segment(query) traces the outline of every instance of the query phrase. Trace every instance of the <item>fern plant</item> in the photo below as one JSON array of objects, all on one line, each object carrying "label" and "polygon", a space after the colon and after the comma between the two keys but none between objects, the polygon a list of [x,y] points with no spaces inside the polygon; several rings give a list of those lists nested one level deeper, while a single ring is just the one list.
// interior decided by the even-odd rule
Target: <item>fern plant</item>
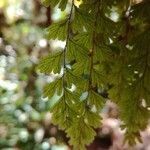
[{"label": "fern plant", "polygon": [[[70,143],[76,150],[84,150],[86,145],[90,144],[93,140],[96,134],[94,128],[100,127],[101,118],[99,114],[107,99],[102,96],[101,91],[111,85],[111,88],[108,89],[108,98],[117,104],[120,109],[120,118],[122,121],[122,128],[126,129],[125,138],[130,145],[135,144],[138,139],[140,142],[140,131],[146,128],[149,118],[150,92],[150,27],[149,23],[150,19],[150,1],[148,0],[139,1],[129,0],[83,0],[79,6],[76,5],[75,0],[70,1],[70,10],[65,19],[52,24],[46,30],[47,39],[54,39],[65,40],[66,42],[64,49],[57,51],[51,53],[40,61],[38,68],[42,73],[50,74],[52,72],[60,74],[54,81],[46,85],[44,89],[44,96],[50,98],[56,93],[61,97],[51,110],[53,114],[52,123],[59,125],[60,129],[64,129],[70,139]],[[58,6],[63,12],[68,4],[68,0],[42,0],[44,5],[53,7]],[[143,105],[143,100],[146,105]],[[114,19],[115,15],[117,19]]]}]

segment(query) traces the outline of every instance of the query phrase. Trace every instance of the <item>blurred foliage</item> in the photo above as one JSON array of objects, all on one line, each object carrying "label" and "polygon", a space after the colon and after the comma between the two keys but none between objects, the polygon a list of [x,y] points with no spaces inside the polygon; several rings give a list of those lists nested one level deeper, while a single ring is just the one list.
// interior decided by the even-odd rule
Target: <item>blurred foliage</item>
[{"label": "blurred foliage", "polygon": [[[9,149],[10,150],[16,149],[25,150],[40,150],[57,149],[57,146],[63,149],[67,149],[62,145],[66,140],[64,132],[58,130],[57,126],[51,125],[51,114],[48,112],[52,104],[48,100],[41,97],[42,93],[42,89],[44,84],[47,80],[50,80],[49,77],[39,73],[34,70],[38,62],[40,57],[47,54],[50,50],[55,48],[49,46],[54,42],[52,41],[47,41],[44,36],[43,32],[45,27],[51,23],[51,15],[53,20],[57,20],[65,15],[65,12],[56,11],[56,9],[52,10],[46,8],[41,5],[40,1],[36,0],[0,0],[0,149],[5,150]],[[62,44],[57,43],[57,47]]]}]

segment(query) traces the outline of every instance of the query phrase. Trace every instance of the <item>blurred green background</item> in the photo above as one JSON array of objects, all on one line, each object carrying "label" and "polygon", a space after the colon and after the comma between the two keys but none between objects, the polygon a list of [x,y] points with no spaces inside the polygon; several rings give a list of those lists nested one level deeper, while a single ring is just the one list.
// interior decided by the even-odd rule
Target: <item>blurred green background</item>
[{"label": "blurred green background", "polygon": [[63,131],[59,131],[57,127],[51,124],[51,115],[49,111],[53,101],[48,101],[48,99],[42,98],[42,91],[43,85],[48,81],[52,79],[36,71],[36,66],[40,58],[45,55],[50,51],[56,48],[63,47],[64,42],[56,41],[47,41],[44,37],[44,29],[52,23],[50,22],[56,21],[64,17],[67,10],[62,12],[57,8],[53,10],[43,7],[39,0],[0,0],[0,150],[47,150],[51,149],[53,150],[66,149],[64,144],[67,140]]}]

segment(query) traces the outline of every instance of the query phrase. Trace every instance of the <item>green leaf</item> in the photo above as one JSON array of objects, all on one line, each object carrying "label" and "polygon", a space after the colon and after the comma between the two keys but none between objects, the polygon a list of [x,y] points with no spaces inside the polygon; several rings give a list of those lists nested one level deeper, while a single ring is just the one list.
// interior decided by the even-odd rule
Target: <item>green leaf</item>
[{"label": "green leaf", "polygon": [[75,104],[79,102],[79,95],[74,91],[69,90],[71,89],[65,89],[64,93],[65,91],[65,96],[67,104],[71,107],[70,108],[74,109],[75,105]]},{"label": "green leaf", "polygon": [[89,110],[86,110],[85,112],[84,119],[85,117],[85,122],[90,126],[94,127],[95,128],[99,128],[101,124],[100,120],[101,122],[101,115],[100,117],[99,113],[96,113]]},{"label": "green leaf", "polygon": [[83,75],[87,75],[89,71],[88,68],[89,70],[89,62],[87,59],[84,63],[84,61],[75,63],[72,68],[73,68],[73,73],[76,75],[82,76]]},{"label": "green leaf", "polygon": [[67,49],[67,53],[66,56],[67,54],[67,59],[70,60],[70,61],[75,59],[76,60],[82,62],[80,61],[84,61],[87,60],[88,54],[88,49],[82,45],[78,44],[75,40],[76,39],[73,39],[68,41]]},{"label": "green leaf", "polygon": [[105,45],[99,45],[95,48],[95,52],[94,61],[99,61],[100,62],[107,61],[108,62],[112,60],[114,55],[113,54],[112,50],[107,46]]},{"label": "green leaf", "polygon": [[102,70],[99,68],[102,67],[102,63],[100,67],[97,68],[99,69],[95,68],[97,67],[93,68],[92,78],[93,84],[96,88],[96,86],[99,88],[103,85],[107,83],[108,80],[107,79],[105,72],[106,71],[102,69]]},{"label": "green leaf", "polygon": [[59,128],[64,130],[65,129],[66,129],[73,125],[73,121],[76,116],[76,113],[71,109],[70,109],[69,105],[67,105],[65,101],[63,95],[60,100],[55,104],[51,111],[53,112],[52,120],[53,124],[58,125],[59,125]]},{"label": "green leaf", "polygon": [[51,5],[50,4],[51,0],[41,0],[42,4],[47,7]]},{"label": "green leaf", "polygon": [[97,15],[97,20],[96,29],[95,29],[97,33],[100,33],[112,35],[115,33],[116,23],[111,20],[105,16],[104,16],[99,13],[98,17]]},{"label": "green leaf", "polygon": [[68,0],[61,0],[58,7],[63,11],[65,10],[68,2]]},{"label": "green leaf", "polygon": [[141,105],[140,95],[139,90],[140,87],[136,86],[138,87],[127,87],[127,88],[123,90],[121,100],[119,104],[120,108],[121,119],[123,120],[124,124],[124,126],[126,129],[125,137],[128,142],[132,145],[136,143],[136,139],[140,140],[139,135],[140,130],[141,130],[145,129],[148,123],[149,117],[149,111]]},{"label": "green leaf", "polygon": [[75,146],[74,149],[83,150],[85,150],[85,145],[87,145],[91,143],[94,139],[94,137],[96,134],[94,130],[87,124],[84,122],[84,118],[76,118],[74,121],[72,126],[69,127],[71,128],[68,128],[66,132],[67,132],[68,137],[70,137],[70,144]]},{"label": "green leaf", "polygon": [[47,7],[51,5],[53,7],[55,7],[57,4],[58,6],[62,11],[65,10],[66,6],[68,2],[68,0],[42,0],[40,1],[44,4],[43,5]]},{"label": "green leaf", "polygon": [[81,47],[86,48],[89,50],[92,46],[92,32],[82,32],[78,33],[74,38],[74,42],[75,40],[77,44],[81,45]]},{"label": "green leaf", "polygon": [[66,76],[66,81],[68,86],[71,87],[73,83],[76,87],[76,91],[82,91],[80,92],[85,91],[86,91],[88,82],[88,80],[84,78],[84,77],[77,74],[77,75],[72,72],[74,71],[68,70]]},{"label": "green leaf", "polygon": [[[57,93],[62,96],[52,111],[53,113],[53,122],[65,130],[70,138],[70,143],[73,144],[76,150],[84,150],[86,145],[90,143],[93,140],[96,133],[93,128],[99,127],[101,118],[98,114],[102,108],[106,100],[99,94],[99,91],[108,84],[112,86],[109,91],[109,98],[116,102],[120,110],[120,115],[123,125],[126,130],[125,137],[128,141],[129,144],[134,144],[136,139],[140,140],[140,136],[139,132],[146,127],[149,119],[149,113],[147,109],[150,105],[150,53],[149,55],[150,45],[149,14],[145,16],[149,9],[149,2],[145,0],[135,5],[135,2],[130,3],[130,0],[114,0],[99,1],[87,0],[82,0],[82,4],[78,8],[74,5],[73,13],[70,20],[65,20],[52,24],[47,30],[47,35],[48,39],[66,40],[66,35],[69,34],[69,37],[66,42],[67,45],[65,61],[67,63],[64,76],[62,77],[64,82],[57,80],[50,84],[45,89],[45,95],[51,97],[53,93],[59,92]],[[54,57],[49,57],[41,62],[40,69],[43,73],[60,72],[62,61],[62,54],[59,54],[55,61]],[[68,1],[66,0],[55,0],[53,1],[45,0],[45,5],[57,6],[64,10]],[[119,18],[117,24],[111,20],[115,12]],[[77,88],[73,91],[70,90],[73,84]],[[84,94],[88,93],[87,97],[81,99]],[[143,100],[145,102],[145,106],[141,105]],[[91,79],[91,85],[89,85],[90,81]]]},{"label": "green leaf", "polygon": [[82,31],[89,30],[87,31],[92,30],[93,22],[92,16],[90,14],[83,10],[79,8],[75,7],[75,10],[73,23],[72,25],[74,30],[76,31],[80,31],[78,32]]},{"label": "green leaf", "polygon": [[62,78],[58,78],[60,79],[57,79],[54,81],[48,84],[44,87],[44,92],[43,93],[44,97],[46,97],[51,98],[55,93],[56,91],[58,95],[61,95],[63,91],[62,83],[62,81],[63,83]]},{"label": "green leaf", "polygon": [[53,54],[53,52],[47,56],[41,59],[37,68],[39,70],[40,70],[41,73],[45,73],[48,74],[52,72],[52,71],[56,73],[59,73],[61,69],[63,53],[64,52],[60,51],[58,52],[54,52]]},{"label": "green leaf", "polygon": [[88,98],[88,102],[90,106],[94,106],[98,112],[99,111],[100,111],[101,108],[102,110],[105,101],[103,97],[99,94],[92,90],[90,90]]},{"label": "green leaf", "polygon": [[66,40],[67,32],[67,27],[68,29],[67,24],[67,20],[62,20],[62,21],[54,23],[47,28],[45,32],[46,32],[46,35],[47,39],[55,39],[62,40],[62,41]]}]

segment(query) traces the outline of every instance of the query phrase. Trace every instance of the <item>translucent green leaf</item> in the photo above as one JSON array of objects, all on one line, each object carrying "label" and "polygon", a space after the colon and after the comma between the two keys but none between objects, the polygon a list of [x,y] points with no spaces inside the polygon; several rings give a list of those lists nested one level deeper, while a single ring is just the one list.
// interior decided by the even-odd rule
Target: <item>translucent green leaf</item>
[{"label": "translucent green leaf", "polygon": [[89,93],[88,102],[90,106],[94,106],[97,110],[98,111],[103,108],[104,102],[105,102],[103,97],[94,91],[92,89]]},{"label": "translucent green leaf", "polygon": [[74,59],[81,62],[82,61],[86,60],[88,56],[88,49],[82,45],[79,44],[73,39],[69,41],[67,47],[67,55],[66,53],[68,60],[74,60]]},{"label": "translucent green leaf", "polygon": [[84,118],[85,116],[85,122],[89,125],[95,128],[96,128],[100,127],[101,123],[100,122],[101,118],[99,114],[91,111],[90,110],[86,110],[85,113]]},{"label": "translucent green leaf", "polygon": [[58,6],[62,11],[65,10],[66,6],[68,2],[68,0],[42,0],[40,1],[44,4],[43,5],[47,7],[51,5],[53,7],[55,7],[57,4]]},{"label": "translucent green leaf", "polygon": [[58,22],[54,23],[47,28],[45,32],[46,32],[46,35],[47,39],[56,39],[64,41],[66,39],[67,33],[67,20],[65,20]]},{"label": "translucent green leaf", "polygon": [[114,22],[108,18],[104,16],[99,13],[98,17],[97,15],[97,20],[96,29],[95,29],[97,33],[101,33],[108,34],[112,35],[115,31],[116,26],[115,22]]},{"label": "translucent green leaf", "polygon": [[66,103],[63,96],[62,96],[60,100],[56,103],[52,109],[53,114],[52,118],[52,122],[56,125],[59,125],[60,130],[61,129],[65,129],[70,127],[70,125],[71,127],[73,123],[73,119],[76,117],[76,113],[71,109],[70,108]]},{"label": "translucent green leaf", "polygon": [[76,91],[85,91],[87,88],[88,80],[84,78],[85,77],[78,75],[80,74],[77,75],[72,72],[73,71],[68,70],[66,76],[67,85],[71,87],[73,83],[76,87]]},{"label": "translucent green leaf", "polygon": [[114,55],[113,54],[112,50],[107,46],[105,45],[100,45],[96,47],[95,48],[95,53],[94,60],[97,61],[101,62],[105,61],[109,61],[108,62],[112,60]]},{"label": "translucent green leaf", "polygon": [[49,55],[41,59],[37,68],[38,70],[39,68],[40,72],[48,74],[52,72],[52,71],[56,73],[59,73],[61,69],[63,52],[59,51],[59,52],[49,54]]},{"label": "translucent green leaf", "polygon": [[47,7],[51,5],[50,4],[51,0],[41,0],[42,4]]},{"label": "translucent green leaf", "polygon": [[75,146],[74,149],[83,150],[85,150],[85,145],[87,145],[91,143],[94,139],[94,137],[96,134],[94,130],[88,125],[84,122],[84,118],[76,118],[74,121],[73,125],[69,128],[68,128],[66,132],[67,132],[68,137],[70,137],[70,144]]},{"label": "translucent green leaf", "polygon": [[104,73],[104,72],[101,71],[97,69],[93,69],[92,78],[93,84],[94,86],[98,86],[99,89],[102,85],[103,85],[107,83],[107,78]]},{"label": "translucent green leaf", "polygon": [[89,61],[87,60],[86,59],[84,63],[84,61],[75,63],[73,66],[73,73],[76,75],[80,75],[78,76],[84,75],[88,75],[89,69]]},{"label": "translucent green leaf", "polygon": [[85,11],[80,9],[80,8],[75,7],[75,11],[73,23],[72,26],[73,24],[73,29],[76,31],[78,31],[91,30],[93,25],[93,20],[91,15]]},{"label": "translucent green leaf", "polygon": [[46,97],[51,98],[55,93],[56,91],[58,95],[61,95],[63,91],[62,82],[62,78],[58,79],[56,79],[56,80],[48,84],[44,87],[44,92],[43,93],[44,97]]},{"label": "translucent green leaf", "polygon": [[80,45],[84,48],[84,47],[88,49],[89,50],[92,46],[92,32],[81,32],[74,37],[74,42],[75,40],[77,44],[78,43]]}]

